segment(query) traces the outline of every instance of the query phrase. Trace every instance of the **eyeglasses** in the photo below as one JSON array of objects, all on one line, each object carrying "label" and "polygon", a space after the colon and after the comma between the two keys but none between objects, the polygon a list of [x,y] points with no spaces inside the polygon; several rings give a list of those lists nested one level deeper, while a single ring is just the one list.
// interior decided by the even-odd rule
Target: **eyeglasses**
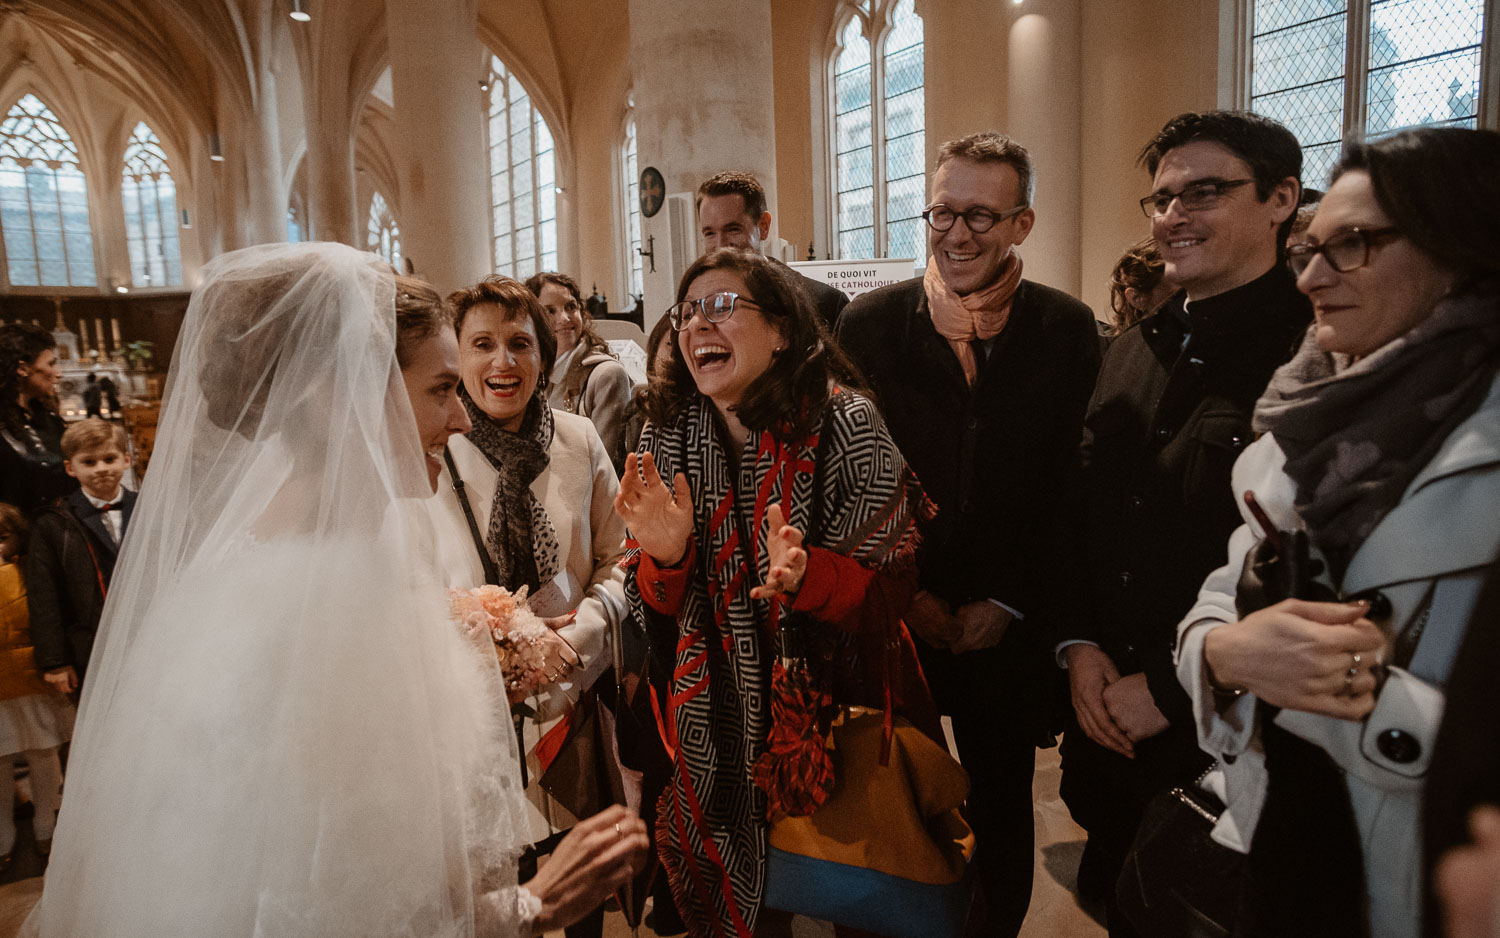
[{"label": "eyeglasses", "polygon": [[1180,200],[1183,210],[1188,211],[1205,210],[1214,207],[1225,194],[1241,186],[1251,183],[1253,179],[1202,182],[1185,188],[1176,193],[1168,192],[1156,192],[1139,200],[1142,211],[1149,218],[1155,218],[1166,214],[1174,200]]},{"label": "eyeglasses", "polygon": [[1398,228],[1390,227],[1369,229],[1350,227],[1339,232],[1321,244],[1309,241],[1290,245],[1287,249],[1287,263],[1294,275],[1299,276],[1306,270],[1315,256],[1321,255],[1336,272],[1347,273],[1367,265],[1371,247],[1402,237]]},{"label": "eyeglasses", "polygon": [[938,203],[927,208],[921,216],[934,231],[945,232],[951,229],[958,219],[962,218],[969,231],[976,234],[987,232],[998,222],[1012,217],[1024,211],[1028,206],[1023,205],[998,213],[982,208],[972,208],[962,212],[956,212],[944,204]]},{"label": "eyeglasses", "polygon": [[762,308],[752,300],[732,292],[725,291],[711,294],[700,299],[680,302],[668,308],[667,315],[673,329],[679,331],[685,330],[695,314],[700,312],[709,323],[721,323],[731,318],[737,306],[742,305],[758,309]]}]

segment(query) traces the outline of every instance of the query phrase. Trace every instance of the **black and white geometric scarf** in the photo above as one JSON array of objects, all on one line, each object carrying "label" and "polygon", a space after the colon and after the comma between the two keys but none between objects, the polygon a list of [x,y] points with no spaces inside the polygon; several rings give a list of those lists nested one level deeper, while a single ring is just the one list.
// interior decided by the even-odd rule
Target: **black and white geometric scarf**
[{"label": "black and white geometric scarf", "polygon": [[[675,752],[675,770],[658,807],[656,842],[690,935],[749,938],[763,898],[768,823],[766,796],[753,782],[752,771],[771,729],[771,665],[776,654],[770,629],[771,603],[748,596],[768,573],[766,508],[780,502],[790,524],[807,534],[806,543],[853,557],[869,568],[910,561],[918,540],[915,521],[932,510],[872,403],[857,394],[838,390],[815,428],[802,440],[787,442],[768,432],[751,432],[735,475],[716,428],[712,404],[699,396],[670,427],[645,426],[638,452],[651,452],[664,479],[685,473],[694,499],[696,565],[679,613],[670,699],[662,702],[666,741]],[[639,628],[652,634],[634,573],[639,551],[631,541],[625,559],[627,596]]]}]

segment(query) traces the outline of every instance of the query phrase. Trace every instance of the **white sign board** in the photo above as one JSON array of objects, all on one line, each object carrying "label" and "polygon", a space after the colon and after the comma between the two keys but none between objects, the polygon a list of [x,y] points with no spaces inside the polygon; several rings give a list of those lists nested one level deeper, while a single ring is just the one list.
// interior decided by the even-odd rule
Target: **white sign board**
[{"label": "white sign board", "polygon": [[918,275],[912,258],[898,259],[880,259],[825,261],[796,261],[788,265],[804,276],[823,282],[842,291],[852,298],[880,287],[911,279]]}]

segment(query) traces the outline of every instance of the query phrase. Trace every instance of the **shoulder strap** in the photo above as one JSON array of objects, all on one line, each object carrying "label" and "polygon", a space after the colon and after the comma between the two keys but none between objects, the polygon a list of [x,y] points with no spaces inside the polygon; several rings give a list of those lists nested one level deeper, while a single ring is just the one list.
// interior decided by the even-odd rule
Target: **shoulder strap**
[{"label": "shoulder strap", "polygon": [[500,586],[498,568],[487,547],[478,526],[469,500],[465,490],[465,484],[458,471],[449,449],[445,445],[444,458],[452,481],[452,485],[458,501],[463,510],[471,536],[483,567],[486,583]]}]

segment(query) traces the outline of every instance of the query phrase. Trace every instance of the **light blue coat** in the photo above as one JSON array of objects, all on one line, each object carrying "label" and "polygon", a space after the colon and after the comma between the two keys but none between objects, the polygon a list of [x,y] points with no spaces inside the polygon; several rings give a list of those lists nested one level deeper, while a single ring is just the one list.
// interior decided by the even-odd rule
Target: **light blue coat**
[{"label": "light blue coat", "polygon": [[[1352,558],[1344,579],[1343,597],[1378,591],[1389,599],[1393,613],[1380,624],[1392,642],[1417,613],[1431,590],[1427,624],[1408,668],[1392,668],[1373,712],[1359,723],[1286,709],[1277,717],[1278,725],[1323,747],[1344,770],[1363,846],[1372,938],[1417,938],[1421,935],[1422,875],[1420,813],[1424,783],[1444,705],[1444,688],[1483,580],[1484,567],[1500,557],[1500,383],[1497,379],[1481,407],[1454,431]],[[1203,662],[1203,639],[1214,627],[1237,620],[1233,593],[1246,555],[1263,533],[1244,509],[1245,523],[1230,537],[1228,563],[1207,578],[1195,605],[1179,626],[1177,676],[1193,699],[1200,747],[1221,761],[1207,783],[1227,805],[1213,834],[1217,842],[1246,852],[1265,800],[1266,779],[1253,695],[1247,694],[1226,705],[1213,694]],[[1239,504],[1246,489],[1253,490],[1273,524],[1285,531],[1300,526],[1293,509],[1294,485],[1283,469],[1285,457],[1273,436],[1265,436],[1247,448],[1235,465],[1232,481]],[[1409,735],[1419,748],[1411,761],[1394,761],[1376,741],[1393,728]]]}]

